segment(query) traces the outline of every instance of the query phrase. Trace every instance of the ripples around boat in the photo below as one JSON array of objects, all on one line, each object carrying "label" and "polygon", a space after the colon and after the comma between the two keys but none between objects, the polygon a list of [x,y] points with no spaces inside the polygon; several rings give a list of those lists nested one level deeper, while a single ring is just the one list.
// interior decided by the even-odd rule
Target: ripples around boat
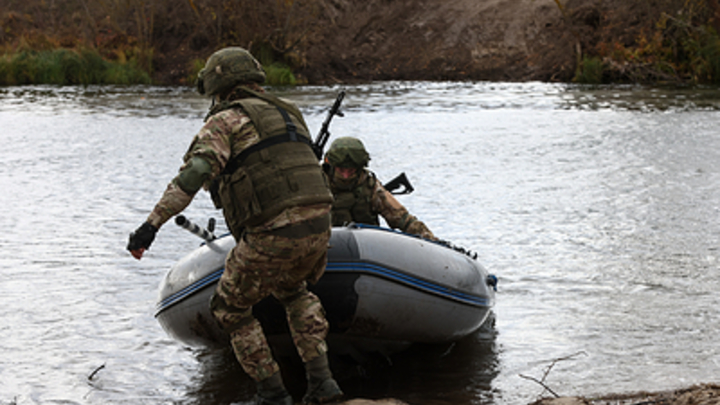
[{"label": "ripples around boat", "polygon": [[[499,278],[495,325],[451,346],[421,346],[394,357],[373,359],[362,368],[337,366],[337,375],[351,397],[395,397],[412,404],[519,404],[550,394],[530,378],[541,380],[561,396],[674,388],[701,382],[718,382],[720,358],[715,329],[720,320],[718,255],[720,195],[720,90],[708,87],[587,86],[539,83],[456,83],[388,82],[368,85],[272,89],[299,103],[314,134],[339,89],[346,90],[345,116],[332,121],[332,137],[350,135],[362,138],[372,155],[370,167],[384,181],[405,171],[416,192],[398,198],[440,237],[478,253],[479,261]],[[0,404],[211,404],[248,403],[254,389],[229,352],[208,352],[185,348],[165,335],[153,316],[159,282],[172,263],[200,242],[169,222],[141,263],[124,251],[128,233],[141,223],[175,173],[194,133],[199,129],[210,103],[189,89],[158,87],[68,87],[30,86],[0,88],[0,125],[3,143],[0,157],[2,275],[0,345]],[[184,214],[198,223],[219,215],[203,192]],[[296,397],[302,396],[302,369],[291,361],[289,385]]]}]

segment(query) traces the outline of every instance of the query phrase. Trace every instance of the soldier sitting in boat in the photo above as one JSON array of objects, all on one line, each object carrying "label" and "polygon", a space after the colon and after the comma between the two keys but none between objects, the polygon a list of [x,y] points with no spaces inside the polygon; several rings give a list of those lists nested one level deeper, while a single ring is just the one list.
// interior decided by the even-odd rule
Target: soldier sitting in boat
[{"label": "soldier sitting in boat", "polygon": [[334,141],[325,156],[324,169],[330,180],[331,190],[335,198],[332,210],[332,226],[342,226],[351,222],[375,225],[379,225],[380,214],[391,228],[432,240],[437,240],[433,234],[424,223],[409,213],[407,209],[389,192],[383,187],[381,183],[372,172],[366,169],[370,158],[363,144],[359,139],[352,137],[341,137]]}]

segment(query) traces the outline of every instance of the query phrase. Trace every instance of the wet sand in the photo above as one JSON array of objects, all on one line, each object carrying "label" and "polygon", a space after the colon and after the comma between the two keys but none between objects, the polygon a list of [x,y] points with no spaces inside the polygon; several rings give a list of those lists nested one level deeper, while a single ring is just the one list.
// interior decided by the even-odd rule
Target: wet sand
[{"label": "wet sand", "polygon": [[[642,392],[627,394],[613,394],[596,398],[574,397],[543,398],[529,405],[638,405],[642,404],[683,405],[720,405],[720,384],[701,384],[682,389],[651,393],[647,392]],[[378,400],[360,399],[354,399],[340,403],[344,405],[412,405],[399,400],[390,398]]]},{"label": "wet sand", "polygon": [[571,397],[566,397],[547,399],[543,399],[535,402],[530,405],[628,405],[651,404],[674,405],[716,405],[720,404],[720,384],[699,384],[687,388],[650,393],[646,392],[641,392],[629,394],[618,394],[605,396],[597,398]]}]

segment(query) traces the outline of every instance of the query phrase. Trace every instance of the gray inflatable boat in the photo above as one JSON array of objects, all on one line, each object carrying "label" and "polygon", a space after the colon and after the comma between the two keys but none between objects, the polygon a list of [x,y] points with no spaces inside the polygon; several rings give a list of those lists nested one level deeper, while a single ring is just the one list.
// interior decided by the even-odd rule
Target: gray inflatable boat
[{"label": "gray inflatable boat", "polygon": [[[328,341],[331,351],[337,354],[356,354],[375,351],[387,354],[401,350],[416,342],[429,343],[446,343],[455,341],[476,331],[487,319],[494,304],[497,279],[486,271],[471,253],[447,243],[438,243],[384,228],[352,224],[346,227],[333,227],[326,271],[320,281],[309,288],[321,299],[331,326]],[[234,238],[228,235],[205,243],[178,261],[169,271],[160,286],[156,317],[166,332],[175,339],[190,346],[220,347],[229,345],[228,335],[215,323],[209,310],[209,302],[224,268],[225,257],[235,244]],[[275,297],[267,297],[253,308],[253,314],[260,321],[273,349],[279,351],[291,346],[284,310]]]}]

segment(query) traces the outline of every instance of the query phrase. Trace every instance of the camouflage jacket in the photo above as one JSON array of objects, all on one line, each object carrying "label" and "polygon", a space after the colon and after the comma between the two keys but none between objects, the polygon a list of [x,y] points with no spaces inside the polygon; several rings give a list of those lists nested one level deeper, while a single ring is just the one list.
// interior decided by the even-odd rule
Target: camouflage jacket
[{"label": "camouflage jacket", "polygon": [[[210,116],[193,140],[183,159],[185,163],[180,168],[181,173],[193,157],[199,157],[207,161],[211,167],[211,174],[203,184],[203,188],[208,191],[214,178],[222,172],[234,151],[243,150],[259,142],[260,137],[255,126],[247,115],[241,109],[229,109]],[[188,206],[194,196],[183,191],[177,184],[177,176],[168,186],[163,195],[149,216],[147,221],[158,228],[173,216],[179,213]],[[255,227],[248,227],[247,232],[260,232],[274,229],[304,221],[328,213],[331,208],[331,204],[315,204],[317,205],[292,207],[283,211],[273,218]]]},{"label": "camouflage jacket", "polygon": [[[425,224],[414,216],[389,192],[382,186],[381,182],[376,179],[373,173],[365,169],[358,175],[359,177],[352,190],[347,190],[340,186],[334,173],[329,173],[331,189],[336,196],[344,192],[353,193],[357,189],[371,187],[370,197],[367,203],[371,206],[359,208],[358,211],[368,211],[375,215],[381,215],[392,229],[399,229],[404,232],[420,236],[432,240],[437,240],[433,234]],[[359,198],[356,203],[361,205],[366,203],[364,198]],[[354,221],[359,222],[355,217]]]}]

